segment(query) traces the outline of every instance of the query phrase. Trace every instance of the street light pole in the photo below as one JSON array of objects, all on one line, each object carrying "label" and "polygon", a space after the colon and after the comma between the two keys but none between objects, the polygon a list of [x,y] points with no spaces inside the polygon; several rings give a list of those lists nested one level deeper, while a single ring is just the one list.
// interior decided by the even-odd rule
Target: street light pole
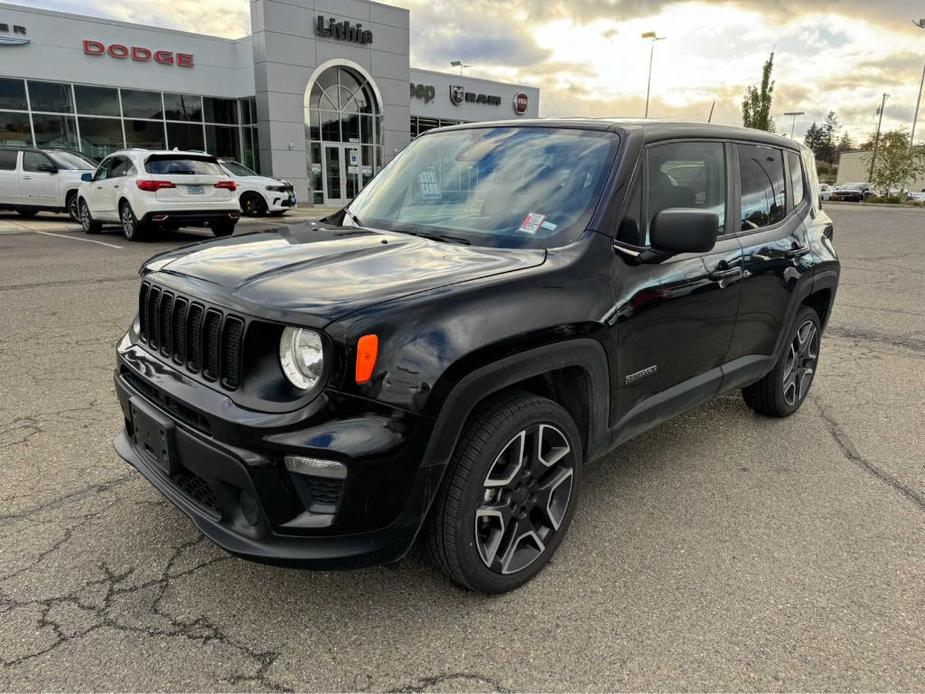
[{"label": "street light pole", "polygon": [[462,61],[456,60],[450,62],[450,66],[459,68],[459,73],[461,77],[463,73],[463,69],[471,67],[472,66],[468,64],[464,64]]},{"label": "street light pole", "polygon": [[656,32],[649,31],[651,32],[645,32],[640,36],[644,39],[648,39],[651,41],[650,50],[650,56],[645,107],[645,118],[648,118],[651,86],[651,81],[655,42],[657,41],[664,40],[665,37],[658,37]]},{"label": "street light pole", "polygon": [[805,115],[805,112],[785,112],[784,115],[787,116],[792,116],[793,118],[791,132],[791,140],[794,136],[795,126],[795,121],[797,116]]},{"label": "street light pole", "polygon": [[[921,100],[923,88],[925,85],[925,65],[923,65],[923,71],[917,98],[916,100],[915,113],[913,120],[910,136],[910,148],[914,146],[914,139]],[[924,30],[925,28],[925,18],[917,20],[913,20],[913,24]]]},{"label": "street light pole", "polygon": [[874,142],[873,149],[869,171],[868,182],[870,182],[873,177],[873,172],[875,167],[879,142],[879,137],[881,129],[883,114],[884,109],[885,111],[885,102],[889,95],[885,92],[882,96],[882,102],[879,111],[879,118]]}]

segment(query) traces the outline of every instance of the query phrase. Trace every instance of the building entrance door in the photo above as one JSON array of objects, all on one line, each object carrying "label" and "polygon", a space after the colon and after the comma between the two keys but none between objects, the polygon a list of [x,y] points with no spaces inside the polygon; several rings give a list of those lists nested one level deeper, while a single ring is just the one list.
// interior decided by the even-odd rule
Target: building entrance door
[{"label": "building entrance door", "polygon": [[361,189],[361,158],[359,146],[352,146],[348,144],[340,144],[322,143],[323,161],[322,171],[323,179],[324,201],[325,206],[341,207],[349,203]]}]

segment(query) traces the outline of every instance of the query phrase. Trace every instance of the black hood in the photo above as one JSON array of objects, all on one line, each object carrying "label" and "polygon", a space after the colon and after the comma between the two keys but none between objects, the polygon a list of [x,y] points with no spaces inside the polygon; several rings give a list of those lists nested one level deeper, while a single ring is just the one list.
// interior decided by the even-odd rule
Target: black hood
[{"label": "black hood", "polygon": [[258,307],[267,318],[298,311],[307,325],[322,325],[370,305],[453,284],[541,265],[547,253],[541,249],[504,249],[472,246],[436,241],[407,234],[328,226],[320,223],[308,223],[184,247],[155,256],[142,267],[143,274],[190,294],[234,308]]}]

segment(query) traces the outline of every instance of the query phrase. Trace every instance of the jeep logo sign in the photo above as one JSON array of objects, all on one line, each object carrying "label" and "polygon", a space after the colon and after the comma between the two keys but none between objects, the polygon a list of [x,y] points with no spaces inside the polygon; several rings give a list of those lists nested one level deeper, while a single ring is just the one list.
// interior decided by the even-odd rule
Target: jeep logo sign
[{"label": "jeep logo sign", "polygon": [[526,113],[528,106],[528,95],[522,92],[518,92],[513,99],[513,109],[516,115],[522,115]]},{"label": "jeep logo sign", "polygon": [[429,103],[434,100],[437,91],[433,85],[417,84],[417,85],[412,82],[410,85],[410,96],[413,98],[422,99],[425,103]]}]

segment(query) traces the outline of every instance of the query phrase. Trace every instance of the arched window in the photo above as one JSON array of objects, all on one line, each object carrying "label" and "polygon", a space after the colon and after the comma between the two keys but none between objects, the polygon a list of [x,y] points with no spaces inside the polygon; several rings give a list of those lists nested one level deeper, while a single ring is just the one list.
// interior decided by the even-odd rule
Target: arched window
[{"label": "arched window", "polygon": [[333,66],[323,71],[305,93],[304,114],[310,191],[315,204],[343,204],[354,197],[371,179],[382,163],[382,112],[374,91],[368,80],[356,70],[343,66]]}]

